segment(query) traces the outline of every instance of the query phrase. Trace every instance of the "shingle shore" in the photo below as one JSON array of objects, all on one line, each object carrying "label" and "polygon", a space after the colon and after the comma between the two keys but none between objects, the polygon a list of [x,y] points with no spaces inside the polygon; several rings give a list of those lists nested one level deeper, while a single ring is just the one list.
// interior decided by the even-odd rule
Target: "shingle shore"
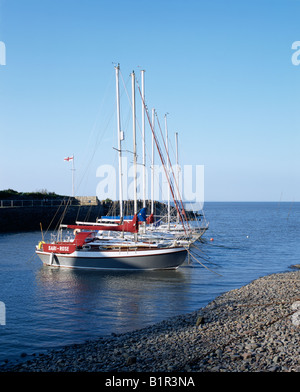
[{"label": "shingle shore", "polygon": [[243,287],[224,293],[200,310],[184,315],[173,317],[152,326],[132,332],[103,338],[81,344],[71,345],[59,350],[52,350],[45,354],[38,355],[26,362],[9,364],[0,367],[0,371],[45,372],[125,372],[155,372],[159,371],[176,372],[257,372],[261,371],[280,372],[300,371],[300,327],[297,322],[300,317],[300,270],[285,273],[273,274],[258,279]]}]

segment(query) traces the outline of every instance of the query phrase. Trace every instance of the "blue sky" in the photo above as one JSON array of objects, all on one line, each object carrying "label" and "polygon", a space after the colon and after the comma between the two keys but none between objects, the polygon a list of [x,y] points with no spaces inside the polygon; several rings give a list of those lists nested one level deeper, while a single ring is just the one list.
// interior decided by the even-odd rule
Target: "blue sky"
[{"label": "blue sky", "polygon": [[[300,201],[300,137],[298,115],[300,107],[300,67],[292,64],[292,43],[300,39],[300,0],[156,0],[143,2],[135,0],[0,0],[0,40],[6,44],[6,66],[0,66],[0,124],[1,140],[0,169],[0,189],[10,188],[26,192],[44,189],[62,194],[71,194],[71,164],[64,162],[64,157],[75,154],[76,177],[76,193],[80,195],[95,195],[99,180],[96,176],[97,167],[104,164],[116,164],[116,135],[114,63],[120,63],[122,76],[130,94],[130,73],[134,69],[139,80],[141,69],[145,69],[146,99],[149,108],[155,107],[161,124],[164,125],[164,114],[168,113],[168,128],[172,152],[174,148],[174,132],[179,132],[179,156],[181,165],[205,165],[205,201]],[[130,149],[131,127],[130,110],[124,91],[121,101],[123,112],[122,122],[125,132],[126,148]],[[139,160],[141,148],[139,143],[138,148]],[[137,112],[141,105],[137,101]]]}]

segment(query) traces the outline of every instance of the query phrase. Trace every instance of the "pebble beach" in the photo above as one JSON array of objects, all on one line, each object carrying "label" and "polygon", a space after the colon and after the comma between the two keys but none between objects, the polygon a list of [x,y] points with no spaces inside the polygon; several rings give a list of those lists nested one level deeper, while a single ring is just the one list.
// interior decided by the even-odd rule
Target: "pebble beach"
[{"label": "pebble beach", "polygon": [[0,372],[300,372],[300,270],[293,270],[290,272],[274,274],[262,277],[240,288],[222,294],[203,308],[191,313],[173,317],[152,326],[128,333],[113,335],[84,343],[67,346],[61,349],[49,351],[45,354],[37,354],[19,362],[1,363]]}]

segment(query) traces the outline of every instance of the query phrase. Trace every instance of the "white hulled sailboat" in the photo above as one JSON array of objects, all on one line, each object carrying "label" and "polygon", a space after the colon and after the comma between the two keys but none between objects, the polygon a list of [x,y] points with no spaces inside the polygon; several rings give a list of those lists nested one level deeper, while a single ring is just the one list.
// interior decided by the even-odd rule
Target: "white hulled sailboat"
[{"label": "white hulled sailboat", "polygon": [[[123,222],[122,199],[122,180],[120,174],[120,188],[119,192],[120,201],[121,223],[109,225],[87,224],[65,225],[67,229],[74,230],[74,238],[68,237],[63,239],[61,232],[51,241],[47,243],[42,240],[36,247],[36,253],[45,265],[56,267],[86,269],[109,270],[142,270],[175,269],[179,267],[184,261],[188,252],[185,247],[177,245],[176,241],[160,243],[159,242],[139,241],[137,236],[139,229],[139,224],[137,214],[137,179],[136,166],[137,162],[136,147],[136,126],[135,103],[135,75],[133,71],[131,75],[132,85],[132,106],[133,128],[134,186],[134,216],[131,222]],[[119,69],[119,64],[116,68],[118,125],[119,147],[119,169],[121,174],[122,169],[121,164],[121,141],[119,95],[118,81]],[[103,230],[120,233],[131,233],[135,236],[132,241],[125,238],[101,238],[101,233]]]}]

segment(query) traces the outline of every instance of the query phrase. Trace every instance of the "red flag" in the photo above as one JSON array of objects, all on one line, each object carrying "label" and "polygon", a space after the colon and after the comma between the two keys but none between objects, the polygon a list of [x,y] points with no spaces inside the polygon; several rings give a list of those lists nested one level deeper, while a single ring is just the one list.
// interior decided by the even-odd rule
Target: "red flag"
[{"label": "red flag", "polygon": [[72,156],[73,157],[67,157],[63,159],[66,161],[74,160],[72,159],[75,157]]}]

